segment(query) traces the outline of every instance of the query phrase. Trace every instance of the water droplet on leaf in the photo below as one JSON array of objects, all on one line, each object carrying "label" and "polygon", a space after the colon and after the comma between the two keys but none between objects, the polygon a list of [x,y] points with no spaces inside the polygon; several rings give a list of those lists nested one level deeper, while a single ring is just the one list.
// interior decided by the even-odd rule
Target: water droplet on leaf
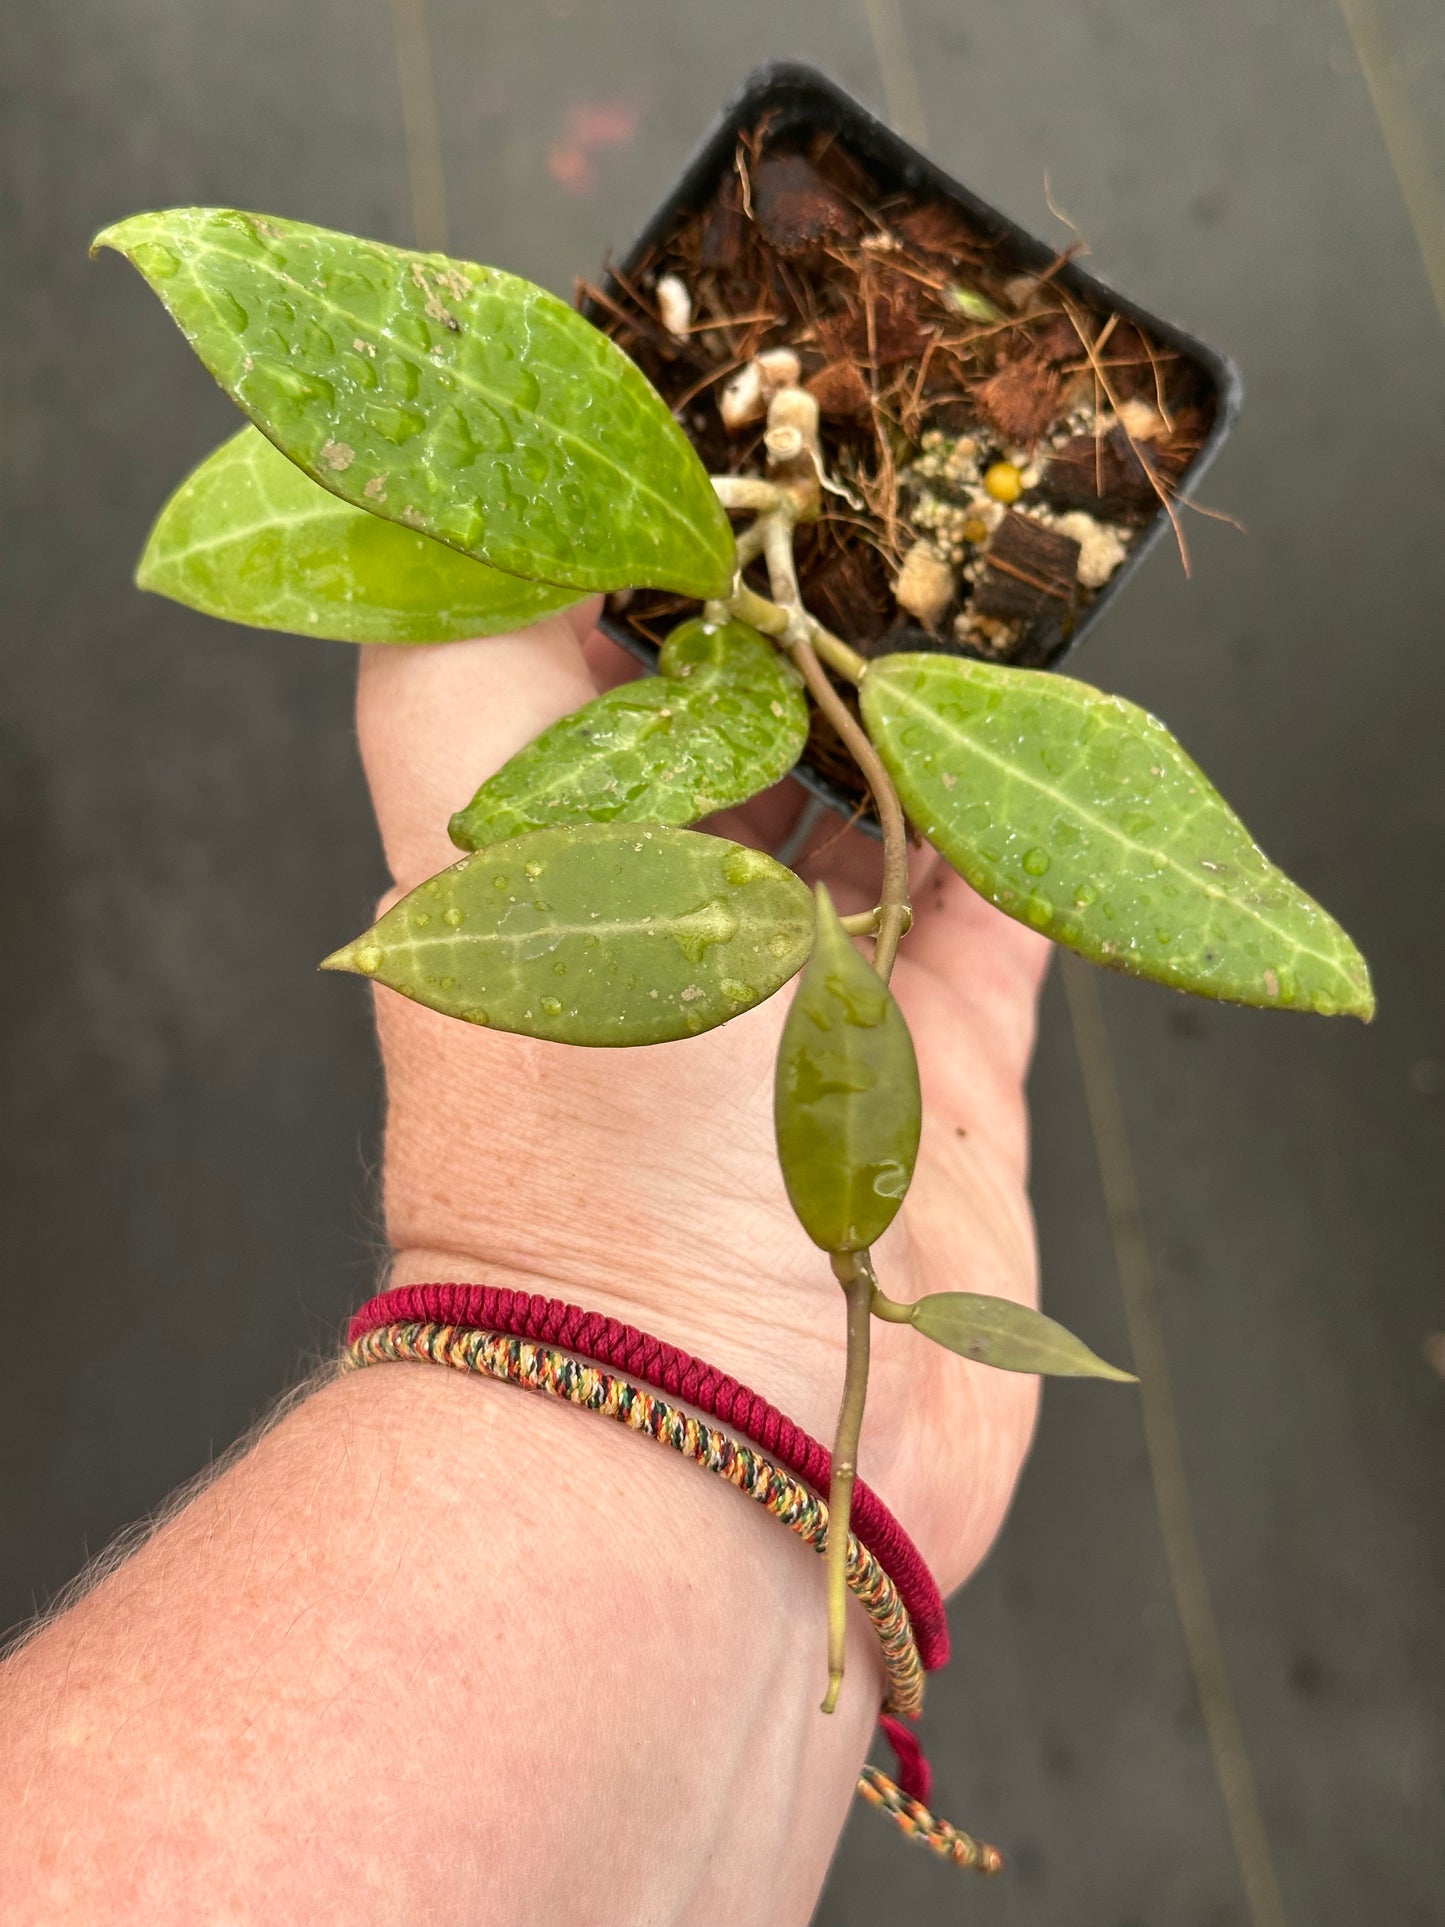
[{"label": "water droplet on leaf", "polygon": [[708,948],[731,941],[738,931],[738,919],[725,899],[715,898],[673,923],[669,931],[690,964],[700,964]]},{"label": "water droplet on leaf", "polygon": [[768,877],[772,870],[772,859],[760,852],[740,846],[729,852],[722,862],[722,873],[726,882],[737,887]]}]

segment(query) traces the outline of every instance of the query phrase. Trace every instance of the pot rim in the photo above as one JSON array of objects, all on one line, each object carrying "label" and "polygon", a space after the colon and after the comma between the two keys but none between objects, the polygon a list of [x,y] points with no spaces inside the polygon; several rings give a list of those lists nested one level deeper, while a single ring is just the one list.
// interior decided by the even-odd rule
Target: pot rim
[{"label": "pot rim", "polygon": [[[786,128],[832,125],[858,158],[903,190],[949,200],[988,236],[1005,242],[1022,269],[1050,267],[1059,251],[954,179],[827,74],[810,64],[786,59],[766,63],[749,74],[704,132],[670,189],[620,258],[621,272],[627,276],[673,226],[680,211],[700,205],[732,160],[739,134],[769,108],[787,111]],[[1187,497],[1213,461],[1237,420],[1245,390],[1237,364],[1227,355],[1115,289],[1108,282],[1070,260],[1054,277],[1056,283],[1137,323],[1187,357],[1209,377],[1214,391],[1214,416],[1203,444],[1179,479],[1178,493]],[[1162,505],[1044,669],[1052,671],[1070,657],[1171,526]],[[803,760],[791,773],[806,789],[844,816],[854,816],[857,804]],[[657,650],[604,611],[598,627],[647,668],[655,670]],[[864,817],[858,826],[877,836],[877,825]],[[603,285],[619,286],[607,273]]]}]

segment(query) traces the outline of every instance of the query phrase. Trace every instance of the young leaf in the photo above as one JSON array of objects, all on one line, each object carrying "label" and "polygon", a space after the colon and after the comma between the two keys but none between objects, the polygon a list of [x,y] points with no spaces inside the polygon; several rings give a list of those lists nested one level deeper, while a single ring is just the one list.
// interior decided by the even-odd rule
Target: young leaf
[{"label": "young leaf", "polygon": [[1135,705],[1060,676],[933,654],[897,654],[872,663],[860,689],[864,721],[915,825],[975,889],[1004,911],[1101,964],[1216,999],[1370,1018],[1375,1005],[1365,962],[1343,929],[1263,855],[1236,816],[1164,726]]},{"label": "young leaf", "polygon": [[895,1000],[844,932],[825,888],[818,886],[815,945],[785,1023],[777,1061],[775,1088],[775,1125],[781,1169],[793,1209],[811,1239],[829,1252],[860,1251],[872,1245],[894,1219],[911,1181],[920,1136],[922,1103],[912,1039]]},{"label": "young leaf", "polygon": [[466,857],[408,894],[367,932],[325,960],[321,968],[356,971],[432,1008],[467,1021],[571,1044],[618,1047],[665,1042],[711,1029],[774,993],[802,966],[812,935],[808,888],[791,871],[756,850],[684,829],[613,824],[542,828]]},{"label": "young leaf", "polygon": [[910,1321],[922,1334],[959,1355],[999,1369],[1057,1376],[1099,1378],[1122,1382],[1137,1382],[1135,1375],[1106,1363],[1059,1323],[1030,1308],[1002,1298],[961,1292],[930,1294],[914,1304]]},{"label": "young leaf", "polygon": [[138,586],[233,623],[354,642],[419,643],[483,636],[517,628],[576,601],[578,592],[503,574],[407,528],[351,506],[313,481],[253,427],[246,427],[215,451],[179,486],[154,526],[137,570]]},{"label": "young leaf", "polygon": [[506,763],[450,821],[451,840],[464,850],[480,848],[545,824],[615,820],[684,824],[747,799],[787,774],[803,751],[808,733],[807,703],[793,671],[767,639],[740,621],[718,626],[693,619],[672,630],[659,655],[660,676],[624,683],[558,721]]},{"label": "young leaf", "polygon": [[434,254],[422,255],[300,223],[224,209],[185,208],[133,217],[102,232],[92,247],[116,247],[142,272],[213,375],[271,440],[315,479],[348,502],[426,533],[505,572],[588,590],[648,585],[700,597],[725,595],[734,570],[731,530],[699,460],[656,391],[623,352],[558,298],[512,275]]}]

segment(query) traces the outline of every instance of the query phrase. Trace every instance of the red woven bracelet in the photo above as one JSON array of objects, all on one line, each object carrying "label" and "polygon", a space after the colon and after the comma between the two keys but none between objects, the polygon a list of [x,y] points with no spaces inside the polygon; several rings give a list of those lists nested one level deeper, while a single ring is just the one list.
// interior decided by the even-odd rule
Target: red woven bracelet
[{"label": "red woven bracelet", "polygon": [[[551,1344],[601,1365],[612,1366],[720,1420],[768,1452],[821,1495],[828,1493],[832,1457],[826,1448],[739,1381],[635,1327],[552,1298],[466,1283],[432,1283],[393,1288],[374,1297],[355,1314],[347,1331],[350,1345],[383,1326],[429,1324],[495,1332]],[[893,1581],[908,1614],[924,1671],[938,1670],[949,1657],[949,1637],[942,1597],[920,1553],[885,1503],[861,1479],[854,1487],[851,1527]],[[897,1785],[909,1801],[926,1805],[931,1795],[931,1770],[914,1731],[900,1720],[885,1714],[879,1722],[897,1757]]]},{"label": "red woven bracelet", "polygon": [[[552,1298],[459,1282],[396,1287],[373,1298],[352,1318],[347,1339],[352,1343],[380,1325],[411,1322],[437,1323],[484,1329],[555,1345],[665,1391],[746,1436],[823,1496],[829,1491],[832,1454],[778,1410],[735,1379],[635,1327]],[[925,1672],[937,1671],[949,1660],[949,1634],[943,1600],[928,1568],[906,1531],[879,1497],[860,1479],[854,1486],[850,1527],[895,1583],[909,1615]]]}]

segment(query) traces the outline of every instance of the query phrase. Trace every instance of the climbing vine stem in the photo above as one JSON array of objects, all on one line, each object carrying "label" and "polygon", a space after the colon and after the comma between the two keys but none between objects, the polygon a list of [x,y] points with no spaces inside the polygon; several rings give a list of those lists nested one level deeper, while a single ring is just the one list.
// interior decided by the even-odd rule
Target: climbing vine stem
[{"label": "climbing vine stem", "polygon": [[858,1444],[865,1405],[869,1366],[871,1301],[875,1283],[867,1253],[842,1252],[830,1254],[834,1272],[843,1288],[847,1304],[847,1356],[844,1387],[833,1448],[829,1497],[829,1523],[826,1549],[828,1596],[828,1688],[821,1708],[826,1714],[835,1710],[844,1674],[847,1628],[847,1558],[852,1496],[857,1473]]},{"label": "climbing vine stem", "polygon": [[[857,766],[875,803],[882,831],[883,870],[880,900],[874,911],[848,920],[853,933],[874,936],[873,970],[887,984],[902,936],[911,925],[906,821],[893,783],[854,711],[830,678],[825,664],[856,687],[866,671],[866,660],[823,627],[803,606],[793,545],[795,524],[816,514],[817,487],[714,477],[714,486],[725,507],[755,511],[755,519],[737,536],[737,570],[727,603],[709,606],[709,613],[736,617],[771,637],[793,662],[818,710],[826,717]],[[827,1567],[828,1627],[828,1684],[822,1711],[834,1711],[844,1675],[847,1625],[847,1547],[860,1432],[866,1402],[871,1326],[878,1290],[867,1252],[838,1252],[829,1254],[848,1306],[845,1381],[836,1429],[830,1486]],[[767,563],[771,601],[744,583],[744,570],[760,555]]]}]

